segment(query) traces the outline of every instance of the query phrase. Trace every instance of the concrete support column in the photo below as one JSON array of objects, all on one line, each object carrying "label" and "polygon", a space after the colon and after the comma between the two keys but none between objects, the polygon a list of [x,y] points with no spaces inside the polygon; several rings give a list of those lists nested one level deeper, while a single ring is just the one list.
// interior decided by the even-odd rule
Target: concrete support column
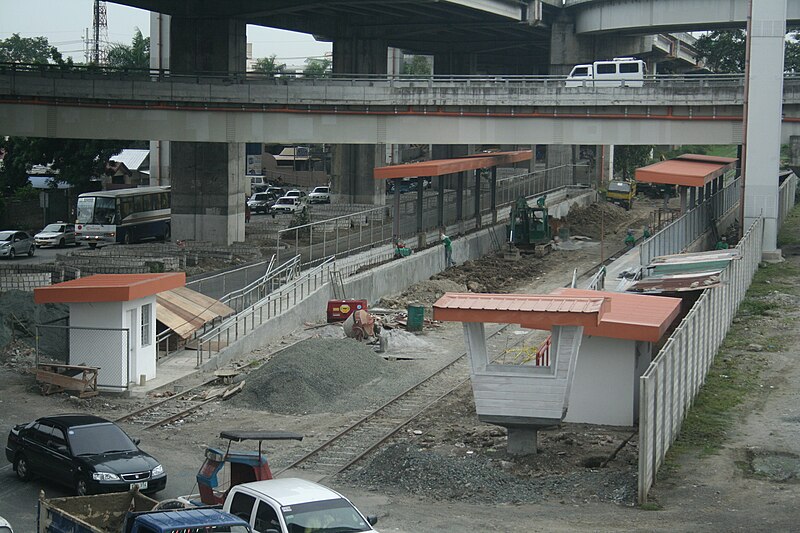
[{"label": "concrete support column", "polygon": [[[227,245],[237,241],[245,241],[244,213],[246,192],[245,145],[241,143],[215,143],[171,142],[169,147],[171,168],[172,202],[172,234],[175,239],[202,240]],[[219,73],[236,74],[244,72],[246,63],[246,27],[244,22],[231,19],[174,16],[170,18],[169,44],[171,72],[178,74]],[[230,129],[234,128],[234,120],[229,120]]]},{"label": "concrete support column", "polygon": [[678,190],[680,198],[680,208],[681,214],[687,213],[687,187],[683,186],[678,186]]},{"label": "concrete support column", "polygon": [[424,211],[423,207],[424,187],[424,177],[417,177],[416,217],[416,221],[418,241],[418,248],[422,248],[426,245],[425,233],[423,223],[423,219]]},{"label": "concrete support column", "polygon": [[456,221],[460,223],[463,222],[463,195],[465,176],[465,172],[459,172],[457,176],[456,193]]},{"label": "concrete support column", "polygon": [[574,167],[572,163],[573,150],[571,145],[548,145],[546,158],[547,180],[547,189],[573,183],[573,177]]},{"label": "concrete support column", "polygon": [[444,218],[444,204],[445,182],[445,176],[437,176],[438,195],[437,196],[437,226],[442,229],[445,225]]},{"label": "concrete support column", "polygon": [[538,429],[534,426],[508,426],[507,431],[508,435],[507,440],[507,452],[511,455],[519,456],[524,455],[532,455],[537,453],[537,441]]},{"label": "concrete support column", "polygon": [[780,252],[777,248],[778,216],[778,177],[781,139],[784,58],[787,4],[787,0],[752,0],[752,11],[748,28],[749,65],[747,71],[747,83],[749,88],[746,92],[745,176],[743,218],[745,232],[757,217],[764,216],[763,253],[765,259],[780,259]]},{"label": "concrete support column", "polygon": [[[159,13],[151,12],[150,17],[150,69],[162,72],[170,69],[170,16]],[[151,186],[166,186],[171,184],[170,152],[169,141],[153,140],[150,144],[150,157],[149,162]]]},{"label": "concrete support column", "polygon": [[[491,169],[491,178],[490,193],[491,197],[490,204],[491,202],[492,221],[493,225],[497,223],[498,214],[497,209],[497,167],[493,166]],[[535,151],[534,153],[534,159],[535,157]]]},{"label": "concrete support column", "polygon": [[170,142],[173,174],[172,197],[172,237],[177,240],[188,240],[207,241],[227,245],[237,241],[244,241],[245,225],[244,218],[245,190],[244,171],[245,156],[243,143],[210,143]]},{"label": "concrete support column", "polygon": [[[373,179],[373,168],[386,166],[386,145],[334,145],[332,149],[332,180],[339,199],[346,203],[382,205],[386,200],[380,182]],[[351,74],[379,74],[384,75],[388,73],[388,46],[386,41],[378,39],[367,39],[356,36],[338,37],[333,43],[333,72],[340,75]]]},{"label": "concrete support column", "polygon": [[476,222],[476,227],[479,228],[482,226],[481,211],[481,172],[479,168],[474,171],[475,184],[474,203],[474,215]]}]

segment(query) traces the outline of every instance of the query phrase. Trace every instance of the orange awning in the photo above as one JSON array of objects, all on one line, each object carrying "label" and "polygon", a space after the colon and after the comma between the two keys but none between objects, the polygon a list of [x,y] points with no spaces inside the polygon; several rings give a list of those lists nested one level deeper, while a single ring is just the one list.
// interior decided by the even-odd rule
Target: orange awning
[{"label": "orange awning", "polygon": [[34,288],[34,300],[36,304],[47,303],[112,302],[129,301],[153,295],[185,285],[185,272],[175,273],[141,274],[101,274],[89,276],[45,287]]},{"label": "orange awning", "polygon": [[373,175],[374,179],[385,179],[441,176],[466,171],[492,167],[502,164],[514,163],[533,159],[532,150],[476,154],[459,158],[424,161],[413,163],[380,167],[375,167]]},{"label": "orange awning", "polygon": [[635,175],[636,181],[642,182],[668,184],[695,187],[702,187],[735,167],[737,159],[693,154],[685,154],[673,159],[661,162],[637,169]]}]

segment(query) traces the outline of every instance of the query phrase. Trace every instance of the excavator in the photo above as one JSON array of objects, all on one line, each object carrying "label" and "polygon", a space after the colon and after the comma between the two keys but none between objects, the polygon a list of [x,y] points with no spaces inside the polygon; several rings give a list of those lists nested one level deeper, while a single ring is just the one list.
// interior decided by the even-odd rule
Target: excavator
[{"label": "excavator", "polygon": [[507,236],[510,254],[518,257],[520,252],[525,253],[534,253],[537,246],[548,251],[552,238],[552,232],[547,208],[545,206],[546,196],[542,196],[537,199],[537,207],[529,207],[526,197],[520,196],[513,205],[511,209],[509,224],[507,226]]}]

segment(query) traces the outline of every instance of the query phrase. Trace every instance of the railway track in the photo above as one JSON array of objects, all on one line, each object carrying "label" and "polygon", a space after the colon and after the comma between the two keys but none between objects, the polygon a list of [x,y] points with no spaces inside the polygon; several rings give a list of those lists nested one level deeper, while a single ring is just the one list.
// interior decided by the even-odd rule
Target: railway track
[{"label": "railway track", "polygon": [[219,378],[215,378],[179,393],[143,407],[137,410],[122,416],[114,420],[115,423],[127,422],[138,425],[146,425],[145,429],[150,429],[170,423],[183,417],[213,400],[196,400],[208,387],[218,382]]},{"label": "railway track", "polygon": [[[321,475],[323,480],[342,472],[380,446],[432,406],[458,389],[469,381],[470,370],[466,351],[429,377],[408,389],[374,411],[344,429],[311,451],[275,473],[276,477],[285,472],[295,469],[312,470]],[[579,278],[583,278],[600,267],[609,264],[622,255],[627,249],[623,248],[611,254],[607,259],[584,272],[579,274]],[[491,349],[498,347],[496,342],[492,345],[510,325],[503,325],[487,336],[487,346]],[[522,336],[513,345],[523,342],[526,336]]]},{"label": "railway track", "polygon": [[[276,476],[293,469],[313,470],[325,479],[341,472],[377,448],[432,406],[468,382],[470,373],[469,364],[466,351],[458,356],[427,378],[403,392],[366,416],[352,424],[288,466],[277,471]],[[490,341],[506,340],[498,336],[508,329],[509,325],[504,325],[487,335],[487,343],[492,348],[498,348],[498,344]]]}]

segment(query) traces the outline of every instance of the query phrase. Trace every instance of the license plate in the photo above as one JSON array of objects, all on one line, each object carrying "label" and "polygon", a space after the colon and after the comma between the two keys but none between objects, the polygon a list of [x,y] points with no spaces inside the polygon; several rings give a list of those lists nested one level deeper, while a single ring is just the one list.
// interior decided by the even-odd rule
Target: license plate
[{"label": "license plate", "polygon": [[141,489],[139,490],[145,489],[149,486],[147,481],[142,481],[144,482],[140,482],[132,483],[130,485],[130,490],[132,490],[135,488]]}]

